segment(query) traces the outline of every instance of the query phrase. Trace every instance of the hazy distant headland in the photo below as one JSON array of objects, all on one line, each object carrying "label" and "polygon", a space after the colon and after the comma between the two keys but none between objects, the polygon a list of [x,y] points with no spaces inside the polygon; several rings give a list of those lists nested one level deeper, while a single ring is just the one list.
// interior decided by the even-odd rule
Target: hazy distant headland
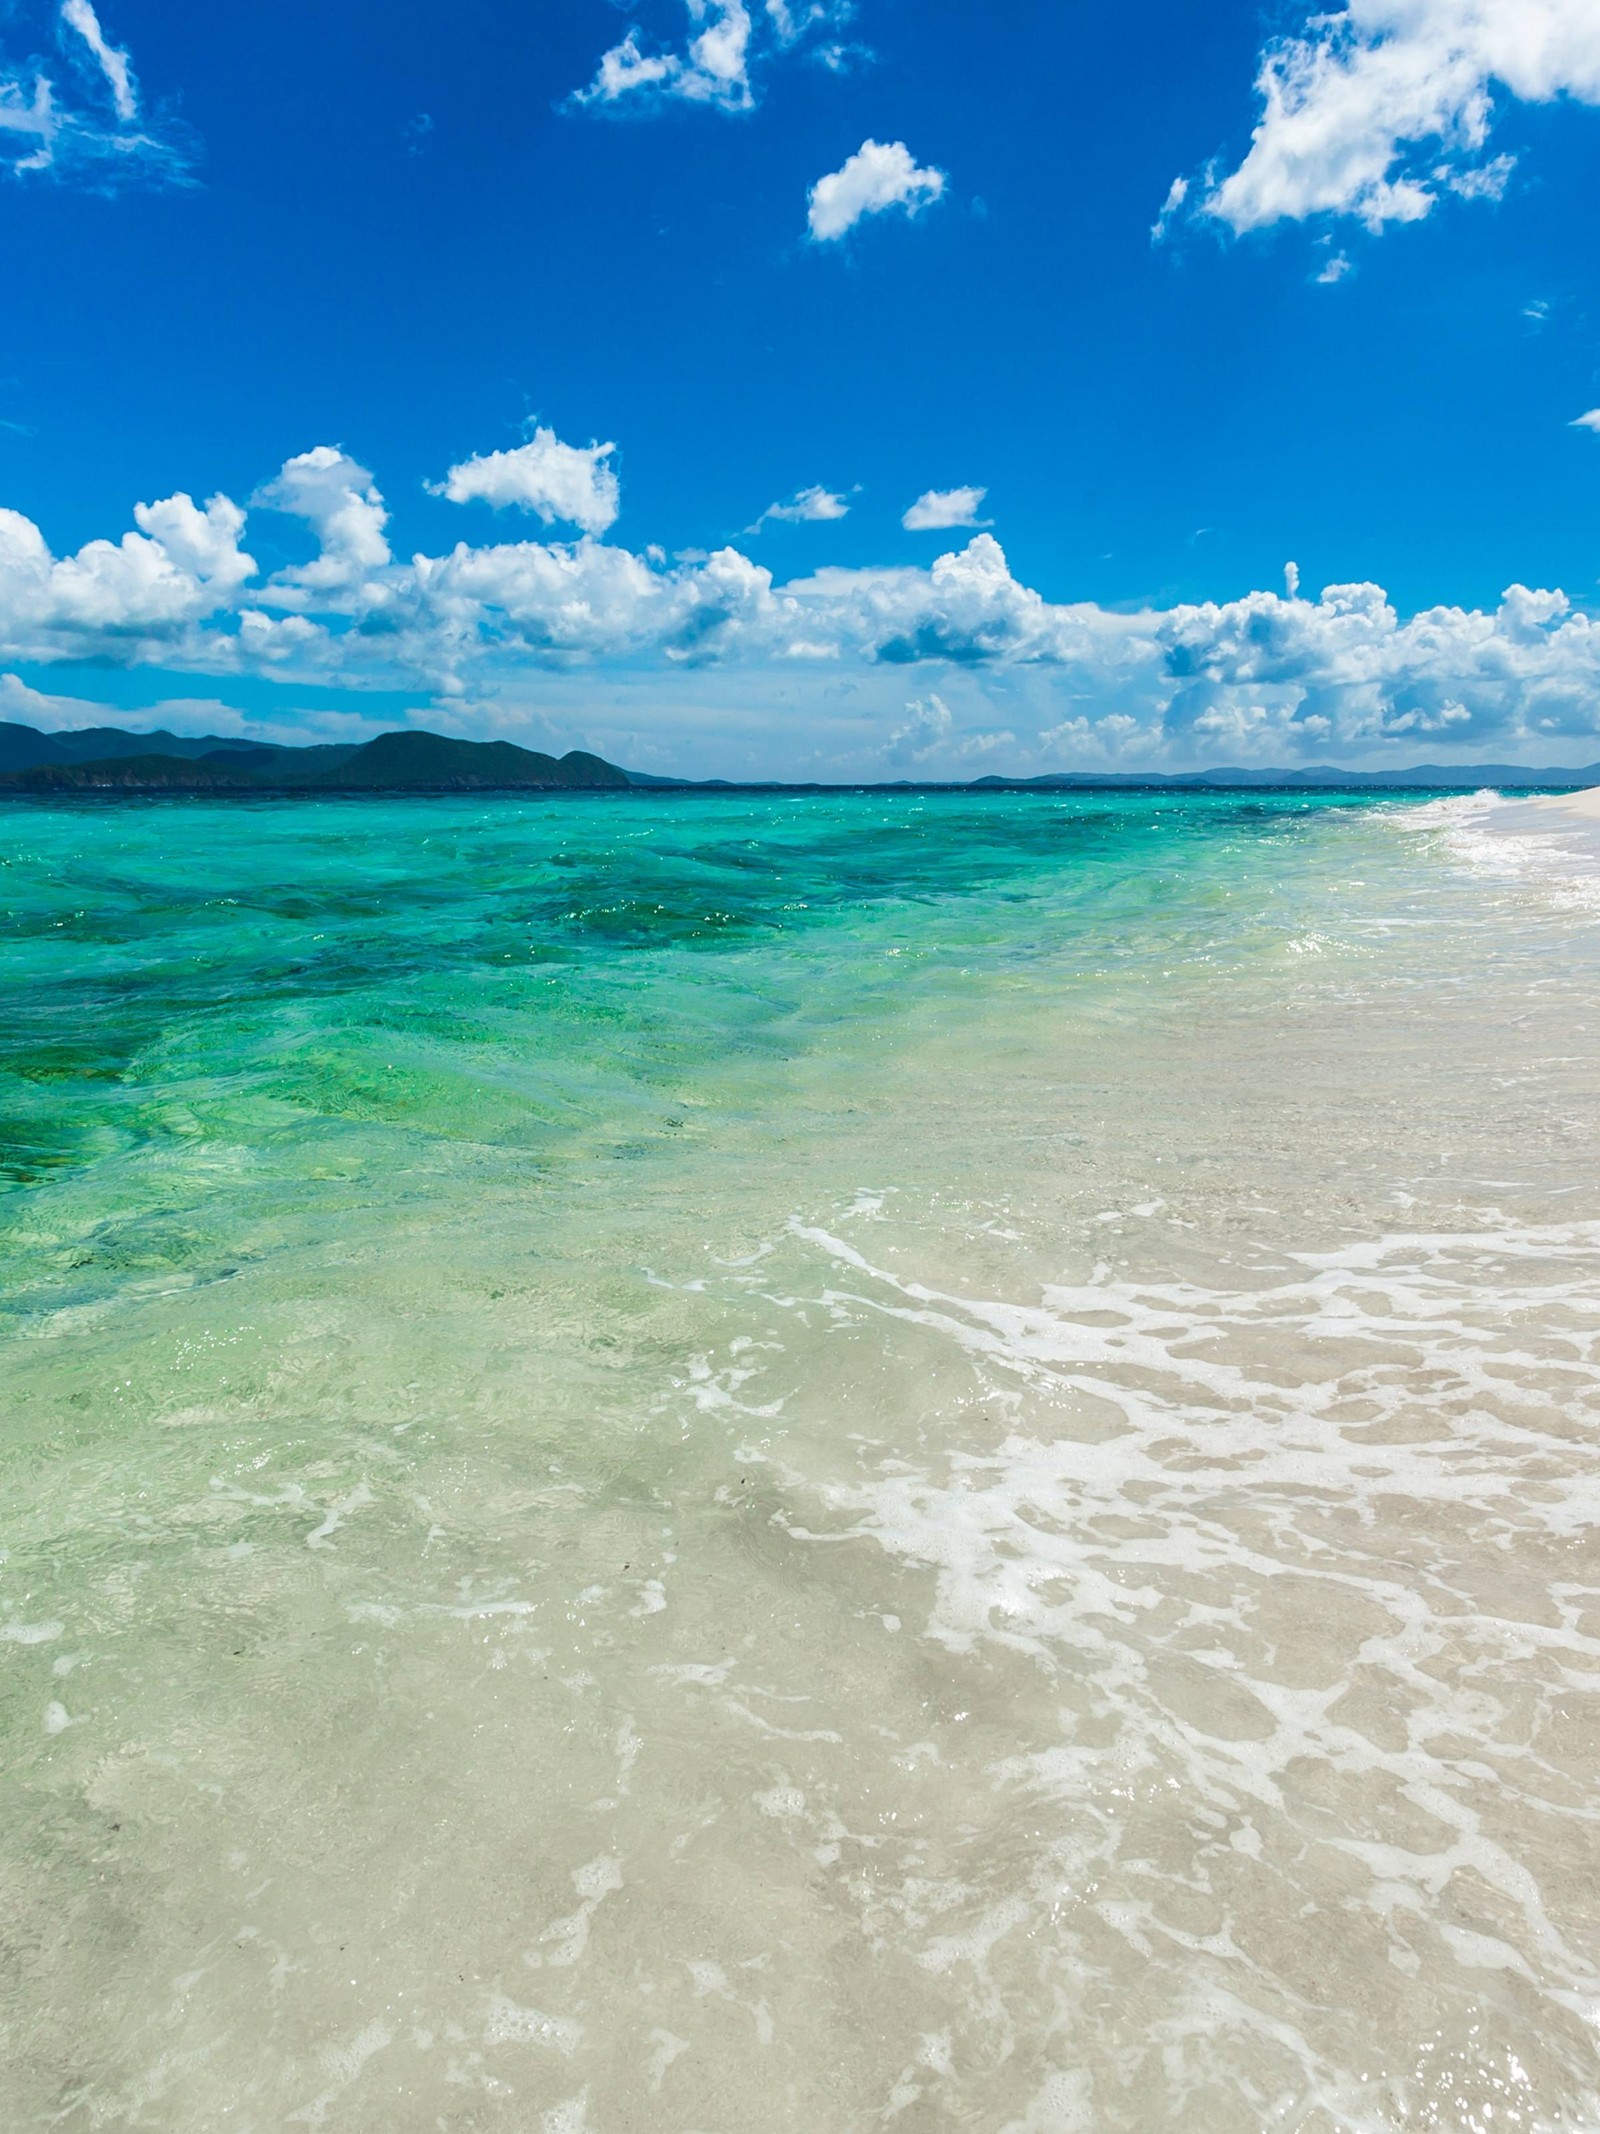
[{"label": "hazy distant headland", "polygon": [[559,758],[505,741],[475,742],[412,729],[389,731],[366,743],[293,745],[100,727],[49,732],[0,721],[0,795],[126,797],[193,795],[211,798],[473,792],[944,790],[968,792],[1210,786],[1236,789],[1297,787],[1411,790],[1506,788],[1568,790],[1600,784],[1600,766],[1536,768],[1511,764],[1425,764],[1378,772],[1323,765],[1302,768],[1229,766],[1167,773],[1063,771],[1019,779],[991,775],[965,782],[909,779],[874,781],[690,780],[627,770],[584,750],[571,750]]}]

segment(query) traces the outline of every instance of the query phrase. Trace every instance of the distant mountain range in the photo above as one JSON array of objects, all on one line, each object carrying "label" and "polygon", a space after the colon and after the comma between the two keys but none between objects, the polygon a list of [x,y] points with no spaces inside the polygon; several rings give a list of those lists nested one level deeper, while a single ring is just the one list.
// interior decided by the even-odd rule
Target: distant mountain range
[{"label": "distant mountain range", "polygon": [[[250,795],[524,791],[679,790],[710,791],[837,790],[811,782],[686,780],[626,771],[591,753],[573,750],[558,758],[503,741],[471,742],[415,730],[388,732],[365,744],[294,746],[99,727],[52,732],[0,721],[0,795]],[[1600,766],[1537,769],[1513,764],[1423,765],[1379,772],[1347,770],[1328,765],[1292,769],[1231,767],[1172,773],[1056,773],[1019,780],[988,776],[961,785],[935,780],[878,781],[877,790],[1015,791],[1169,787],[1398,789],[1575,788],[1600,785]]]},{"label": "distant mountain range", "polygon": [[1210,768],[1170,774],[1085,774],[1052,775],[1024,780],[976,780],[974,790],[998,783],[1012,789],[1041,787],[1206,785],[1230,788],[1289,787],[1480,790],[1485,788],[1578,789],[1600,784],[1600,763],[1581,768],[1549,767],[1541,769],[1511,764],[1428,764],[1378,771],[1349,770],[1329,765],[1292,768]]}]

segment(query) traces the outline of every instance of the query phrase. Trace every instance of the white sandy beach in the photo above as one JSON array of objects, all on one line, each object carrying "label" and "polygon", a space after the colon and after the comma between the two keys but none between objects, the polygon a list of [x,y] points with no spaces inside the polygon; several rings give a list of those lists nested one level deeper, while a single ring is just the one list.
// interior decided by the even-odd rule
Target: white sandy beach
[{"label": "white sandy beach", "polygon": [[1600,785],[1566,794],[1541,796],[1523,804],[1542,813],[1579,818],[1592,822],[1600,822]]},{"label": "white sandy beach", "polygon": [[1522,797],[1504,796],[1479,819],[1479,827],[1498,839],[1529,840],[1525,850],[1530,856],[1542,849],[1559,862],[1559,871],[1588,878],[1600,864],[1600,786],[1565,793]]}]

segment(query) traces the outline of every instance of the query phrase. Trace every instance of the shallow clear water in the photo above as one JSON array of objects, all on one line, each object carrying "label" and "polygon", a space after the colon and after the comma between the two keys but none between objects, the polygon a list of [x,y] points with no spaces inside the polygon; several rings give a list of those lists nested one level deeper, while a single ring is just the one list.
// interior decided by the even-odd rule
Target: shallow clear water
[{"label": "shallow clear water", "polygon": [[1578,2129],[1600,2125],[1600,1486],[1599,930],[1592,882],[1554,840],[1503,839],[1477,804],[1129,795],[0,808],[0,2094],[5,2128],[468,2130],[937,2130]]}]

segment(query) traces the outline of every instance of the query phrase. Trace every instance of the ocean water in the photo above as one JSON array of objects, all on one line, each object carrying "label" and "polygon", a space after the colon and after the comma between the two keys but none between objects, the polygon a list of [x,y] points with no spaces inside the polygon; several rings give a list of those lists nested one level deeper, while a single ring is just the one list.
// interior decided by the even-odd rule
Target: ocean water
[{"label": "ocean water", "polygon": [[744,2134],[1586,2130],[1600,2122],[1600,878],[1570,835],[1509,835],[1487,800],[1132,796],[510,799],[0,808],[0,2123],[9,2129]]}]

